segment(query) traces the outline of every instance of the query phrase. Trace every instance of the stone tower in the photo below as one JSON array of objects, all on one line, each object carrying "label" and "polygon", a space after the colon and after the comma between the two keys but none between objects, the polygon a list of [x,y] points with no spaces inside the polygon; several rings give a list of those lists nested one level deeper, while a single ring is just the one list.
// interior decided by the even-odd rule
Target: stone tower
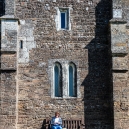
[{"label": "stone tower", "polygon": [[128,114],[129,116],[128,107],[129,104],[128,99],[128,34],[129,24],[128,26],[129,18],[128,14],[129,8],[129,2],[126,0],[69,0],[0,0],[0,19],[1,33],[0,43],[1,55],[0,94],[0,129],[43,129],[43,120],[47,117],[52,117],[55,111],[59,111],[63,119],[82,118],[84,119],[86,129],[128,129]]},{"label": "stone tower", "polygon": [[3,129],[8,128],[12,128],[12,129],[16,127],[17,119],[18,119],[17,115],[18,113],[17,111],[18,107],[17,92],[18,94],[17,87],[17,45],[18,27],[18,19],[15,18],[14,13],[15,13],[14,9],[15,5],[14,0],[0,0],[0,20],[1,20],[0,24],[1,32],[0,30],[1,38],[0,37],[1,41],[0,47],[1,49],[1,69],[0,67],[1,72],[0,77],[1,77],[0,82],[0,94],[1,92],[0,99],[0,110],[1,108],[0,115],[0,128]]},{"label": "stone tower", "polygon": [[114,112],[114,128],[117,129],[127,129],[129,126],[129,87],[128,89],[129,84],[128,80],[129,76],[128,67],[129,66],[128,62],[129,56],[128,54],[129,50],[128,51],[129,44],[128,39],[129,41],[129,14],[128,16],[129,10],[129,2],[125,0],[114,0],[113,3],[113,17],[111,21],[110,20],[111,32],[111,42],[112,60],[112,66],[113,84],[113,94]]}]

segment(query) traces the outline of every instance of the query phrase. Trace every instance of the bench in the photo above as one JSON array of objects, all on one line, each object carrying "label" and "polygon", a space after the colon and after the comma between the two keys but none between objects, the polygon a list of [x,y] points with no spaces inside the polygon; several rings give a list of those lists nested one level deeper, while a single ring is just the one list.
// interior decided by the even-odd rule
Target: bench
[{"label": "bench", "polygon": [[[85,125],[84,124],[83,119],[79,118],[81,119],[62,119],[62,127],[68,129],[85,129]],[[45,119],[44,126],[45,126],[44,129],[50,129],[51,127],[50,121],[52,120],[49,119]]]}]

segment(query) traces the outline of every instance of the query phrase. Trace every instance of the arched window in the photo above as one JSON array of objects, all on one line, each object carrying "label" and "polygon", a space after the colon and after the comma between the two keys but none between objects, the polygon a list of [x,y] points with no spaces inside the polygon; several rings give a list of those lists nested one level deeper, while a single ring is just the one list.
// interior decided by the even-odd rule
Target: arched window
[{"label": "arched window", "polygon": [[54,96],[57,97],[62,97],[62,68],[60,64],[61,63],[56,62],[54,68]]},{"label": "arched window", "polygon": [[69,96],[72,97],[77,97],[77,72],[76,67],[74,63],[69,63],[69,82],[68,80],[69,84]]}]

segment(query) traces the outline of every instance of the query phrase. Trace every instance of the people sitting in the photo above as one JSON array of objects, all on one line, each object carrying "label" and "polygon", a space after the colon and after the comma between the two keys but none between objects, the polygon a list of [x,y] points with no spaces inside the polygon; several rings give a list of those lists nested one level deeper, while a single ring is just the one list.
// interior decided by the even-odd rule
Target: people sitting
[{"label": "people sitting", "polygon": [[55,112],[55,116],[53,118],[52,116],[51,123],[51,129],[62,129],[61,125],[62,127],[62,120],[60,116],[59,112]]}]

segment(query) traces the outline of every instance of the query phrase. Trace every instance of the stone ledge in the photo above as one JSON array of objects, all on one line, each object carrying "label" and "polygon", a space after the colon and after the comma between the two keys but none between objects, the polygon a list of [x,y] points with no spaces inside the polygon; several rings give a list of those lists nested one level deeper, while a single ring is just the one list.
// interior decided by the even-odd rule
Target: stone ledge
[{"label": "stone ledge", "polygon": [[128,71],[128,69],[124,69],[123,67],[123,69],[119,68],[114,68],[111,70],[116,71]]},{"label": "stone ledge", "polygon": [[124,57],[113,57],[112,60],[112,69],[115,70],[128,70],[128,57],[126,56]]},{"label": "stone ledge", "polygon": [[9,51],[5,50],[7,51],[3,50],[0,50],[0,53],[3,54],[15,54],[17,52],[13,50],[11,51]]},{"label": "stone ledge", "polygon": [[17,18],[13,15],[5,15],[1,17],[0,18],[1,19],[17,19],[18,20],[18,18]]},{"label": "stone ledge", "polygon": [[16,71],[18,69],[14,68],[0,68],[0,71]]},{"label": "stone ledge", "polygon": [[113,23],[120,24],[126,24],[128,22],[126,20],[119,18],[114,18],[110,20],[110,23],[112,23],[115,24]]},{"label": "stone ledge", "polygon": [[0,16],[0,20],[5,20],[3,19],[8,20],[17,20],[19,25],[20,23],[19,18],[14,17],[14,15],[5,15],[1,17]]},{"label": "stone ledge", "polygon": [[124,57],[129,53],[112,53],[112,57]]},{"label": "stone ledge", "polygon": [[121,54],[118,50],[118,54],[116,51],[114,53],[113,51],[112,49],[112,57],[123,57],[127,55],[129,53],[126,51],[122,53]]},{"label": "stone ledge", "polygon": [[123,70],[125,69],[121,70],[117,69],[112,69],[112,72],[115,73],[125,73],[129,71],[127,70]]}]

